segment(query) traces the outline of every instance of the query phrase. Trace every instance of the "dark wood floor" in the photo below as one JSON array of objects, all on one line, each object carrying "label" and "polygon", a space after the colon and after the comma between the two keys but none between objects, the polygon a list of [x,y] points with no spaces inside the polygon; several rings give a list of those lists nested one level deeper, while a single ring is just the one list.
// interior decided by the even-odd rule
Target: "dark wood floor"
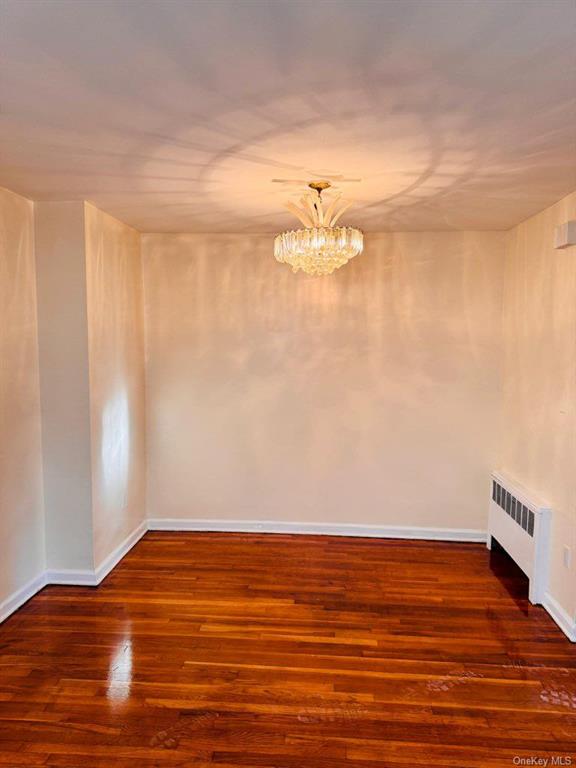
[{"label": "dark wood floor", "polygon": [[489,553],[482,545],[310,537],[169,533],[149,533],[98,588],[47,587],[0,627],[0,766],[159,767],[248,766],[265,768],[318,768],[408,766],[463,767],[514,766],[514,757],[570,757],[576,766],[576,650],[542,609],[528,605],[523,580],[496,555],[491,570]]}]

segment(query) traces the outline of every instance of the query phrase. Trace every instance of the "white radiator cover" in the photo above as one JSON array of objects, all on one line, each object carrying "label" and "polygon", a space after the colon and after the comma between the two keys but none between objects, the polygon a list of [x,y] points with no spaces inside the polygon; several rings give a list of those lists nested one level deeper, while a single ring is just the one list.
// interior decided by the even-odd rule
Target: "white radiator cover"
[{"label": "white radiator cover", "polygon": [[489,509],[487,547],[491,548],[493,537],[500,544],[529,578],[529,598],[532,603],[542,604],[545,598],[549,560],[551,510],[549,506],[503,472],[492,472],[491,492]]}]

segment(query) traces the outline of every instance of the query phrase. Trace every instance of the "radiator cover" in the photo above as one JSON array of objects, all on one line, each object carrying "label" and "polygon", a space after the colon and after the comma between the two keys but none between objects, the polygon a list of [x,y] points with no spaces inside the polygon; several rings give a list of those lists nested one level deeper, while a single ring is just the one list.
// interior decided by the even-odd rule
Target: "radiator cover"
[{"label": "radiator cover", "polygon": [[549,568],[551,510],[549,506],[503,472],[492,472],[492,480],[488,522],[487,547],[491,548],[493,538],[499,543],[529,578],[529,598],[532,603],[543,603],[547,586],[547,576]]}]

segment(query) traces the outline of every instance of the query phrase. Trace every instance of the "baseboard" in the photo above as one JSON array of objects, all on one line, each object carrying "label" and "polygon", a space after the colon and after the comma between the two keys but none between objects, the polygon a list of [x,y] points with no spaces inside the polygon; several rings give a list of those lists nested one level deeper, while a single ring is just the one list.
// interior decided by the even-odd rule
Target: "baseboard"
[{"label": "baseboard", "polygon": [[0,624],[25,603],[46,585],[46,573],[42,572],[28,582],[0,604]]},{"label": "baseboard", "polygon": [[140,525],[125,538],[95,569],[75,570],[64,569],[60,570],[48,570],[47,575],[47,584],[89,586],[98,586],[101,582],[139,540],[147,530],[147,522],[143,521]]},{"label": "baseboard", "polygon": [[94,570],[86,569],[62,569],[58,570],[52,569],[46,571],[46,583],[54,585],[89,586],[97,586],[96,574]]},{"label": "baseboard", "polygon": [[576,642],[576,622],[554,598],[548,593],[546,593],[543,602],[543,606],[555,622],[571,642]]},{"label": "baseboard", "polygon": [[256,532],[267,533],[312,534],[339,536],[425,540],[486,543],[486,531],[471,529],[377,526],[346,524],[308,523],[292,522],[217,520],[166,518],[154,518],[148,520],[148,530],[165,531],[191,531],[252,533]]},{"label": "baseboard", "polygon": [[113,552],[109,554],[96,569],[51,569],[47,570],[31,581],[0,604],[0,624],[42,588],[47,585],[87,586],[93,587],[98,586],[101,582],[148,530],[146,521],[143,521]]},{"label": "baseboard", "polygon": [[135,530],[130,533],[118,547],[105,558],[95,570],[94,573],[96,580],[96,584],[99,584],[141,538],[148,531],[147,521],[143,521]]}]

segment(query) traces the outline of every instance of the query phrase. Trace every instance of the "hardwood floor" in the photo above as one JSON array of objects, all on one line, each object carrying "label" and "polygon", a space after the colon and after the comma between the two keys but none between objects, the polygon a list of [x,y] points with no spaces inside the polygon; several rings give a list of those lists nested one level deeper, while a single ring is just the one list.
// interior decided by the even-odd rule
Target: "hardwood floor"
[{"label": "hardwood floor", "polygon": [[562,757],[576,765],[576,650],[542,609],[527,604],[522,577],[504,566],[481,545],[275,535],[148,533],[98,588],[47,587],[0,627],[0,766],[184,768],[248,766],[263,768],[320,768],[414,766],[457,768],[518,765],[518,759]]}]

